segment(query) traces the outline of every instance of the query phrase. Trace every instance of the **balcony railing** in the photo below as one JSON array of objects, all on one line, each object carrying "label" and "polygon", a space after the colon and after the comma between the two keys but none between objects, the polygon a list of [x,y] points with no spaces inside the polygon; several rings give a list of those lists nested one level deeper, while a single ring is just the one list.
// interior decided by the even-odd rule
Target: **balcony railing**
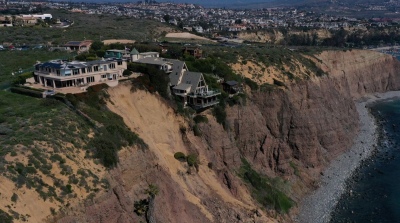
[{"label": "balcony railing", "polygon": [[201,109],[213,106],[217,104],[219,104],[220,101],[218,100],[214,100],[216,101],[207,102],[209,103],[195,104],[188,104],[192,107],[197,110],[197,109]]},{"label": "balcony railing", "polygon": [[219,95],[222,93],[218,90],[208,90],[207,92],[197,93],[192,93],[188,94],[188,96],[193,97],[210,97]]}]

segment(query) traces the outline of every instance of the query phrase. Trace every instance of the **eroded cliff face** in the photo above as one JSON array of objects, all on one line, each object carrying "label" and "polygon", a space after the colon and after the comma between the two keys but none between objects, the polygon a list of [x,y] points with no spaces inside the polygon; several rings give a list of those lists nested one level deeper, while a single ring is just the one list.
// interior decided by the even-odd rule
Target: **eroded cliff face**
[{"label": "eroded cliff face", "polygon": [[[266,92],[250,92],[245,104],[227,107],[227,128],[223,128],[208,111],[204,113],[208,118],[208,123],[199,124],[202,136],[194,136],[191,124],[185,119],[178,115],[160,97],[141,90],[131,91],[131,85],[126,83],[109,90],[110,98],[108,106],[112,111],[122,116],[126,124],[139,135],[149,145],[149,149],[144,151],[134,148],[126,148],[119,153],[120,165],[108,173],[112,188],[108,193],[95,198],[93,202],[74,209],[58,221],[64,223],[77,221],[86,222],[138,222],[145,219],[134,214],[134,202],[146,197],[145,191],[149,184],[157,185],[159,189],[151,213],[156,222],[290,222],[296,208],[288,215],[277,215],[272,211],[266,211],[252,198],[249,190],[238,176],[237,172],[244,158],[258,171],[271,177],[280,177],[287,181],[288,188],[282,189],[298,202],[302,196],[317,186],[317,182],[321,172],[333,158],[349,148],[358,130],[358,116],[353,102],[368,93],[400,89],[400,63],[390,56],[368,51],[341,51],[325,52],[317,56],[315,60],[329,75],[294,84],[287,83],[287,88]],[[179,151],[188,154],[198,154],[200,159],[199,171],[190,171],[186,163],[174,159],[174,153]],[[212,169],[206,166],[211,163]]]}]

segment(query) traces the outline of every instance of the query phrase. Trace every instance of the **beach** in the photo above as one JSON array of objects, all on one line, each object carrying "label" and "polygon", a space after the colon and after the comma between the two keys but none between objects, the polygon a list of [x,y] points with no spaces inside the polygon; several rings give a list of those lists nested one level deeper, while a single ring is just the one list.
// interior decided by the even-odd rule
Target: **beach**
[{"label": "beach", "polygon": [[372,94],[364,97],[360,100],[355,102],[357,110],[359,114],[360,126],[359,132],[353,143],[352,147],[346,152],[335,159],[327,168],[323,173],[320,182],[320,187],[315,191],[304,199],[299,205],[300,211],[296,221],[302,223],[325,223],[330,221],[330,214],[340,197],[345,191],[345,184],[347,179],[352,176],[357,167],[360,165],[361,161],[369,157],[376,146],[377,140],[377,126],[375,123],[375,119],[369,112],[368,105],[382,100],[386,100],[394,98],[400,98],[400,91],[392,91],[392,92]]}]

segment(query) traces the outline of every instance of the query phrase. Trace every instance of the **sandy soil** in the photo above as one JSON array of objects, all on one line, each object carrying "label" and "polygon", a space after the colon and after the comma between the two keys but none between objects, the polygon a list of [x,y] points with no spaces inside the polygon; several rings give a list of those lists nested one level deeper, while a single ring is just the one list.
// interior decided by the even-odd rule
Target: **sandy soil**
[{"label": "sandy soil", "polygon": [[190,39],[207,40],[211,41],[210,39],[203,37],[192,34],[190,33],[185,32],[181,33],[170,33],[166,34],[165,38],[173,38]]},{"label": "sandy soil", "polygon": [[106,45],[112,44],[114,43],[129,44],[133,44],[137,41],[133,40],[121,39],[110,39],[108,40],[103,40],[102,42]]},{"label": "sandy soil", "polygon": [[[122,84],[116,88],[109,89],[109,93],[113,102],[107,104],[110,110],[122,116],[126,124],[134,131],[149,145],[149,149],[155,153],[158,159],[158,164],[169,173],[170,177],[183,189],[185,198],[198,207],[208,219],[212,222],[214,221],[213,216],[201,202],[201,194],[212,192],[221,197],[224,201],[233,205],[238,205],[250,210],[255,207],[244,203],[233,197],[219,182],[215,173],[205,168],[200,168],[198,175],[176,174],[179,173],[186,173],[186,167],[180,162],[174,158],[174,153],[179,151],[187,154],[187,150],[182,138],[179,128],[186,125],[181,117],[176,115],[173,110],[163,103],[155,96],[147,92],[139,90],[133,93],[130,92],[130,85]],[[205,157],[200,154],[200,159],[203,164],[208,162]]]},{"label": "sandy soil", "polygon": [[337,158],[325,171],[320,183],[320,187],[308,197],[300,204],[300,213],[297,220],[302,223],[306,223],[310,222],[317,223],[325,223],[330,221],[330,212],[332,211],[345,189],[345,182],[352,174],[359,165],[361,161],[369,157],[374,149],[376,144],[377,137],[376,126],[374,118],[369,112],[366,106],[371,103],[387,99],[396,98],[400,98],[400,91],[393,91],[395,92],[379,93],[373,94],[366,97],[365,96],[363,101],[357,102],[356,105],[360,120],[360,131],[358,135],[354,140],[354,143],[350,150]]}]

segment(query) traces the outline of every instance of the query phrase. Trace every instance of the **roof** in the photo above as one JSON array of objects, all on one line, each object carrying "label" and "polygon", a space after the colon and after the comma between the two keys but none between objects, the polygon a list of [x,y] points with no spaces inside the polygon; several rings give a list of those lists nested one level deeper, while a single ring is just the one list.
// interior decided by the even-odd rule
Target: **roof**
[{"label": "roof", "polygon": [[183,76],[182,79],[181,84],[189,84],[193,86],[195,86],[189,90],[191,90],[190,92],[194,91],[197,87],[203,74],[198,72],[195,72],[185,71]]},{"label": "roof", "polygon": [[157,52],[142,52],[144,53],[140,53],[140,55],[151,55],[160,54]]},{"label": "roof", "polygon": [[181,84],[176,85],[178,86],[173,87],[173,89],[182,90],[189,90],[190,92],[190,88],[193,86],[190,84],[185,84],[181,83]]},{"label": "roof", "polygon": [[148,58],[143,58],[133,62],[148,64],[155,65],[161,65],[159,66],[166,64],[166,63],[170,63],[167,59],[156,57],[146,57]]},{"label": "roof", "polygon": [[105,51],[107,52],[114,52],[125,53],[128,51],[124,50],[112,49],[108,50]]},{"label": "roof", "polygon": [[105,64],[109,64],[110,62],[119,61],[121,60],[109,59],[107,60],[100,60],[84,62],[78,61],[74,61],[70,62],[59,60],[54,60],[42,63],[35,65],[43,68],[64,69],[75,69],[84,68],[89,66]]},{"label": "roof", "polygon": [[232,86],[236,85],[239,83],[236,81],[227,81],[223,84],[226,84]]},{"label": "roof", "polygon": [[185,63],[185,62],[177,60],[173,60],[175,61],[170,61],[173,63],[172,67],[172,71],[169,75],[170,82],[172,86],[174,86],[179,84],[179,80],[181,76],[182,72],[183,67],[184,69]]},{"label": "roof", "polygon": [[135,48],[129,53],[132,55],[138,55],[139,53],[139,51]]},{"label": "roof", "polygon": [[78,46],[87,45],[91,45],[92,43],[92,41],[88,40],[84,40],[86,41],[71,41],[67,42],[64,46]]}]

